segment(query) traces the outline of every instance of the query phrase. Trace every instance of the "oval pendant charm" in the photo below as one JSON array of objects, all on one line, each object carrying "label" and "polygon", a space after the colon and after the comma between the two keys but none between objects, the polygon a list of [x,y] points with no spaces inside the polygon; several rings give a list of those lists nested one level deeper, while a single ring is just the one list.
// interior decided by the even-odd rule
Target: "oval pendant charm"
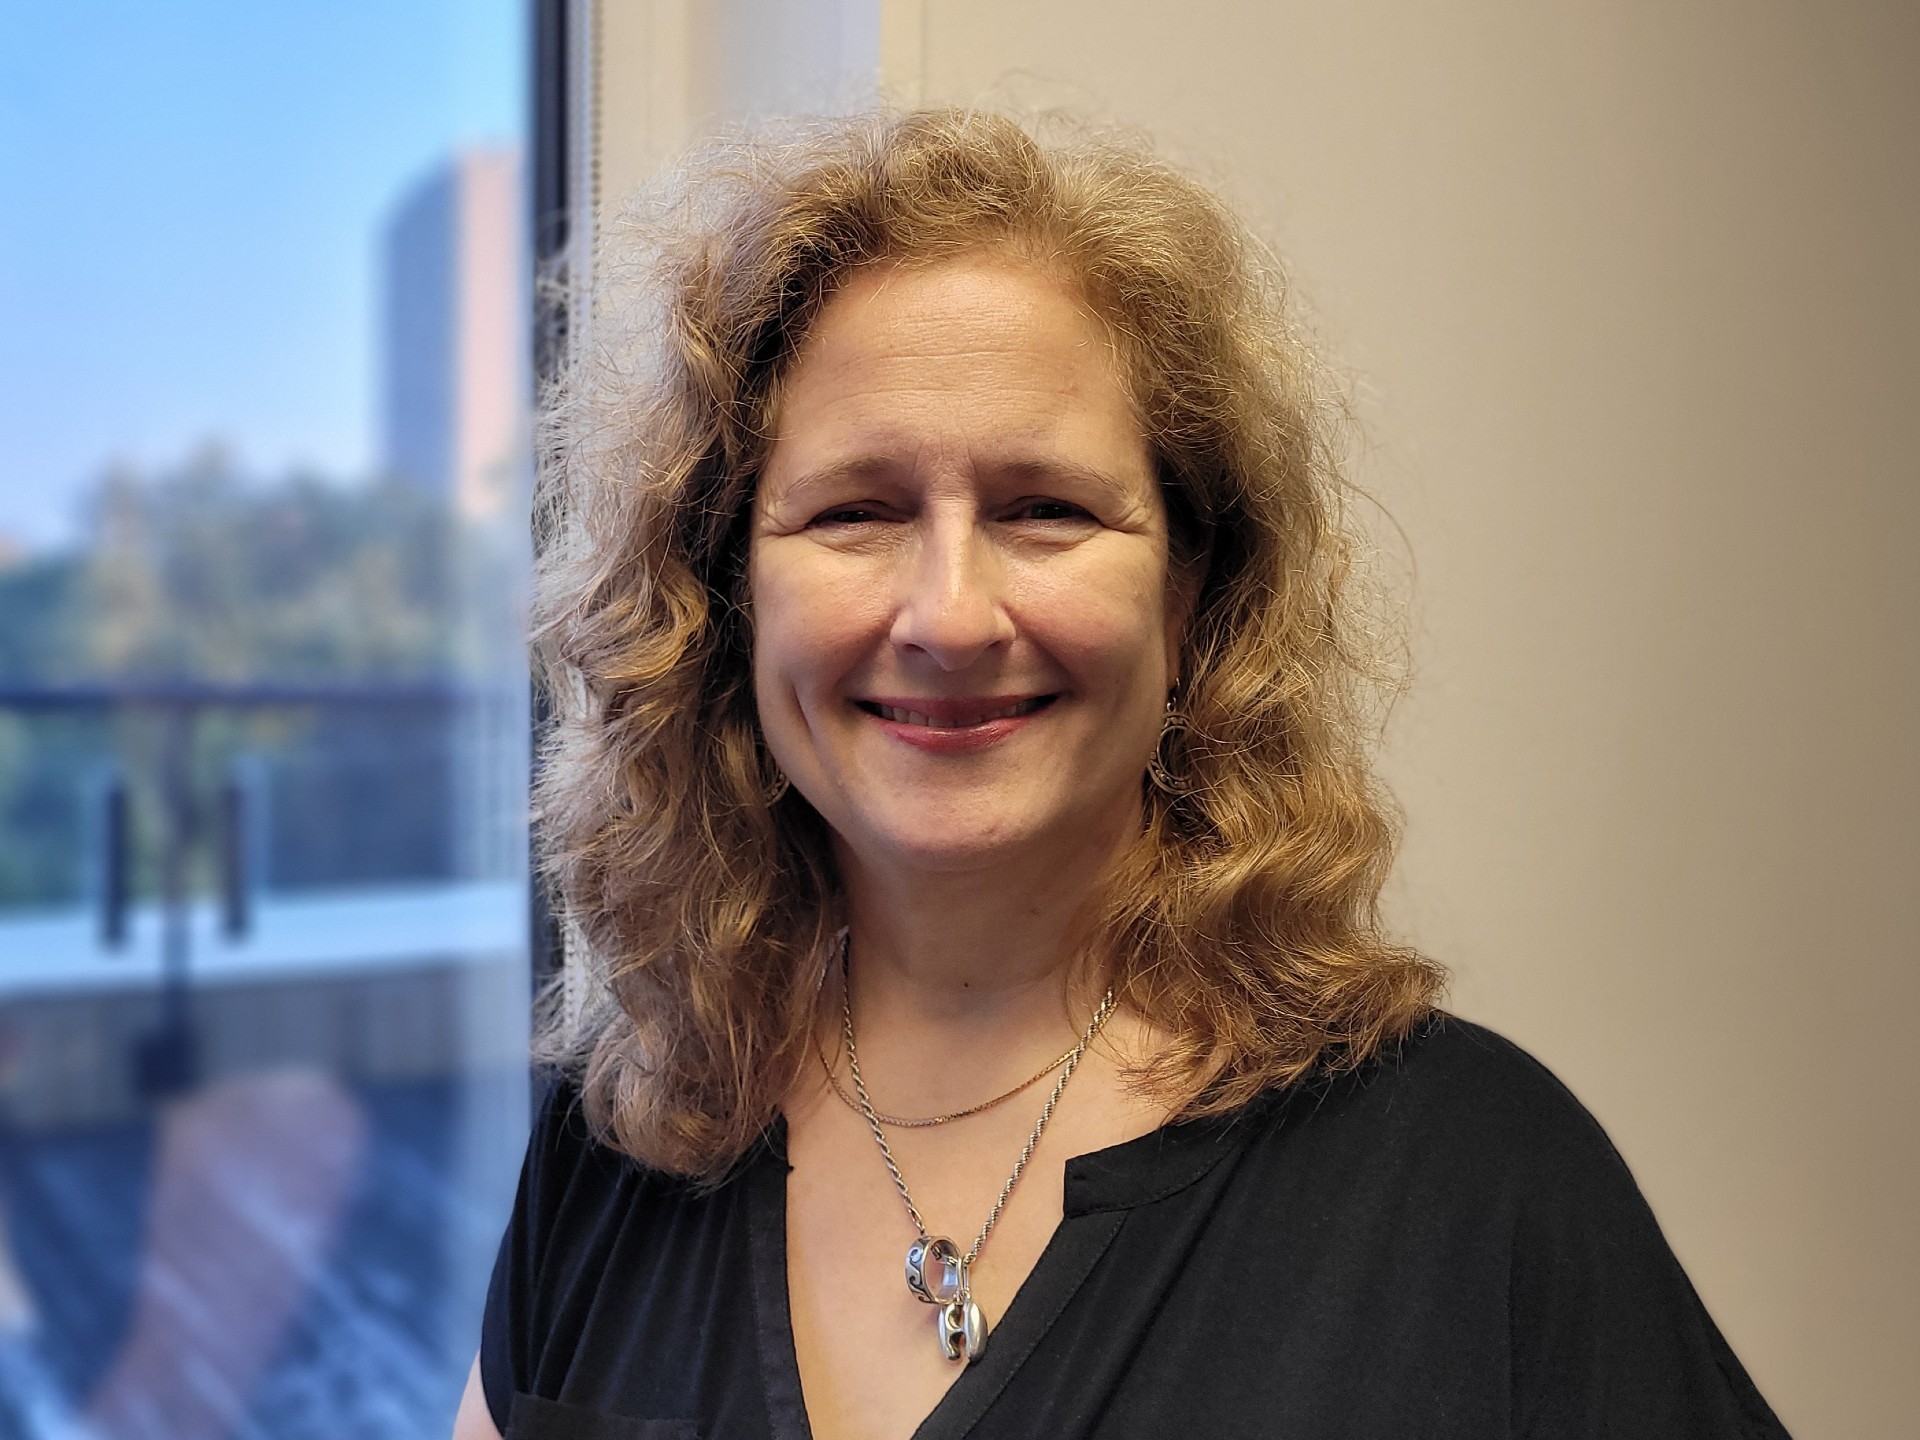
[{"label": "oval pendant charm", "polygon": [[977,1304],[969,1298],[956,1298],[943,1307],[937,1319],[938,1334],[943,1355],[951,1362],[965,1361],[969,1364],[980,1358],[986,1348],[987,1328],[983,1313]]},{"label": "oval pendant charm", "polygon": [[983,1313],[977,1303],[969,1299],[965,1303],[963,1338],[967,1363],[971,1363],[984,1354],[987,1341],[987,1325]]},{"label": "oval pendant charm", "polygon": [[947,1305],[960,1297],[964,1282],[964,1269],[961,1257],[954,1243],[946,1237],[923,1237],[913,1242],[906,1254],[906,1281],[911,1292],[925,1304]]}]

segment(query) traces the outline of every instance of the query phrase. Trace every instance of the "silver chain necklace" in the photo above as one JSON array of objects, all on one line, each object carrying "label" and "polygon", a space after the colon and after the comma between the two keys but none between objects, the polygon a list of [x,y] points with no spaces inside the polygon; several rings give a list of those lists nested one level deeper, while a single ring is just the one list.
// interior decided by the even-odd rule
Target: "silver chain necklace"
[{"label": "silver chain necklace", "polygon": [[841,957],[844,1043],[860,1108],[918,1237],[907,1250],[905,1267],[908,1289],[918,1300],[939,1307],[935,1326],[943,1355],[950,1361],[971,1363],[984,1353],[989,1327],[971,1292],[971,1271],[1042,1136],[1074,1071],[1115,1006],[1115,993],[1109,988],[1077,1045],[1062,1061],[1062,1070],[1002,1190],[969,1250],[963,1256],[950,1238],[933,1235],[915,1203],[883,1131],[880,1119],[865,1086],[858,1062],[850,1000],[849,965],[850,937],[841,931]]}]

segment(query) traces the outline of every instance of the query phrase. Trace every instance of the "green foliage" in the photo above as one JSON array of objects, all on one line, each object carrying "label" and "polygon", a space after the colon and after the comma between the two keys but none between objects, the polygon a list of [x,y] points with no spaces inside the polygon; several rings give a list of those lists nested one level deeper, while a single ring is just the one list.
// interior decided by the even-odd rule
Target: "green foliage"
[{"label": "green foliage", "polygon": [[71,680],[79,668],[82,643],[78,628],[77,593],[85,563],[71,554],[23,559],[0,571],[0,683]]},{"label": "green foliage", "polygon": [[85,801],[98,785],[104,771],[102,726],[96,719],[0,712],[0,906],[77,899],[81,891],[87,846]]},{"label": "green foliage", "polygon": [[75,598],[87,669],[95,675],[224,681],[297,680],[415,676],[444,672],[451,660],[448,599],[456,531],[442,504],[400,485],[344,486],[301,475],[270,485],[246,482],[214,454],[154,482],[109,475],[94,498],[94,531]]},{"label": "green foliage", "polygon": [[[0,685],[33,688],[157,681],[244,684],[407,681],[474,673],[491,655],[475,631],[512,636],[511,556],[498,537],[463,529],[438,499],[402,485],[350,485],[301,474],[268,483],[242,476],[220,451],[210,449],[170,473],[148,478],[117,470],[103,477],[90,499],[86,542],[71,553],[23,558],[0,569]],[[161,725],[158,715],[57,709],[0,712],[0,906],[75,902],[83,896],[86,858],[98,848],[96,804],[108,774],[130,782],[138,832],[135,891],[151,894]],[[444,719],[375,722],[289,709],[245,711],[214,708],[196,722],[192,751],[195,792],[205,801],[238,756],[256,756],[311,796],[288,821],[312,821],[299,838],[309,850],[326,838],[326,802],[389,816],[376,830],[442,822],[445,761],[379,761],[385,751],[445,735]],[[431,861],[436,841],[427,834],[409,841],[413,868]],[[295,865],[303,849],[290,843],[281,864]]]}]

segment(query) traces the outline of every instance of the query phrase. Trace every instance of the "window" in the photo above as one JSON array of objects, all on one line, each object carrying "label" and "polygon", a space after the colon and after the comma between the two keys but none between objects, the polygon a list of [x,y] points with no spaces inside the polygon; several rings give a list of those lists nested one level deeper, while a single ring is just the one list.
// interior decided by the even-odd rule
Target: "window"
[{"label": "window", "polygon": [[528,315],[527,17],[514,2],[258,7],[119,3],[11,14],[0,58],[0,312],[0,835],[0,1435],[65,1436],[79,1419],[104,1437],[444,1436],[473,1352],[480,1303],[525,1136],[528,993],[526,578]]}]

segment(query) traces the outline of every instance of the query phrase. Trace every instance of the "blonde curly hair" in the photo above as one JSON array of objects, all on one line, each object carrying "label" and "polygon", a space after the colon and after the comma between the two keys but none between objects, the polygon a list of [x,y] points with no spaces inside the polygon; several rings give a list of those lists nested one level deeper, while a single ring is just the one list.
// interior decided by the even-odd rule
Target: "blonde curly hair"
[{"label": "blonde curly hair", "polygon": [[1050,138],[994,113],[933,110],[820,122],[714,146],[643,197],[605,239],[589,328],[546,408],[534,641],[554,709],[536,791],[545,869],[575,939],[575,1002],[548,1006],[540,1049],[577,1073],[588,1115],[608,1142],[657,1168],[714,1181],[760,1136],[807,1061],[819,975],[842,909],[825,825],[799,795],[768,804],[772,767],[755,718],[745,566],[749,514],[784,370],[824,304],[860,269],[1004,248],[1073,284],[1115,336],[1168,507],[1171,564],[1197,595],[1183,639],[1181,705],[1192,725],[1172,762],[1190,787],[1179,799],[1143,783],[1145,826],[1105,885],[1095,952],[1122,1000],[1173,1039],[1135,1078],[1186,1118],[1230,1112],[1263,1090],[1362,1062],[1407,1033],[1436,1005],[1443,972],[1383,935],[1376,910],[1397,830],[1368,762],[1382,656],[1350,575],[1356,542],[1341,464],[1344,411],[1289,314],[1278,270],[1217,197],[1129,139],[1074,129]]}]

